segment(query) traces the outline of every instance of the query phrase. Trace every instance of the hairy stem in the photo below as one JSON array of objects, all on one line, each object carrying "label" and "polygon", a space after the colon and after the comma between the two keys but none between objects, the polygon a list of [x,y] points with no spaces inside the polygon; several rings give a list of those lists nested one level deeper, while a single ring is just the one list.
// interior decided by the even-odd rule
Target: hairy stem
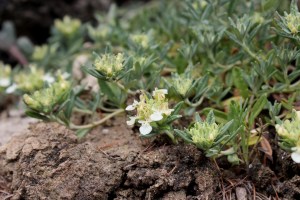
[{"label": "hairy stem", "polygon": [[73,129],[86,129],[95,127],[102,124],[103,123],[109,119],[125,111],[123,110],[125,109],[119,109],[114,112],[110,114],[98,121],[90,123],[91,124],[84,125],[80,125],[70,124],[70,128]]},{"label": "hairy stem", "polygon": [[184,102],[189,106],[192,107],[199,107],[197,106],[201,105],[202,101],[203,103],[204,97],[203,95],[199,100],[195,103],[190,102],[190,101],[187,97]]},{"label": "hairy stem", "polygon": [[171,131],[167,130],[164,132],[167,134],[174,144],[177,144],[178,142],[174,135]]}]

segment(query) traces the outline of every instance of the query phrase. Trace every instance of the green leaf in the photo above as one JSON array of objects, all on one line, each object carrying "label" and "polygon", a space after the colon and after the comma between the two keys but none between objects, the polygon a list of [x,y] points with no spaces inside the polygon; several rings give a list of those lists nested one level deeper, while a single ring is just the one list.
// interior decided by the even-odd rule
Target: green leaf
[{"label": "green leaf", "polygon": [[255,119],[261,112],[267,103],[268,102],[267,97],[266,95],[262,95],[256,102],[253,106],[251,112],[251,113],[249,117],[249,127],[252,127],[254,123]]},{"label": "green leaf", "polygon": [[178,119],[182,117],[181,115],[171,115],[173,116],[169,116],[164,123],[167,124],[169,124]]},{"label": "green leaf", "polygon": [[215,119],[214,114],[212,109],[208,114],[206,119],[207,123],[211,124],[215,123]]},{"label": "green leaf", "polygon": [[100,86],[101,92],[102,92],[106,95],[109,100],[117,106],[119,107],[125,101],[126,97],[127,96],[124,96],[121,90],[116,84],[111,82],[107,82],[103,80],[98,80]]},{"label": "green leaf", "polygon": [[49,121],[49,118],[47,116],[40,114],[37,112],[31,110],[27,110],[25,113],[27,116],[38,119],[45,121]]},{"label": "green leaf", "polygon": [[201,96],[202,96],[204,92],[208,90],[208,86],[207,88],[208,84],[209,78],[208,74],[207,74],[204,76],[199,80],[198,81],[198,82],[196,90],[196,94],[194,98],[192,99],[195,100]]},{"label": "green leaf", "polygon": [[230,127],[233,123],[235,121],[233,120],[232,120],[228,122],[223,126],[222,127],[220,130],[220,134],[224,134]]},{"label": "green leaf", "polygon": [[195,117],[195,121],[198,122],[202,122],[202,120],[198,112],[197,114],[196,112]]},{"label": "green leaf", "polygon": [[277,8],[279,5],[280,1],[278,0],[266,0],[268,1],[264,1],[262,5],[263,11],[269,11],[277,9]]},{"label": "green leaf", "polygon": [[249,97],[249,93],[248,86],[243,78],[242,74],[241,69],[238,68],[234,68],[232,72],[233,74],[233,81],[235,86],[239,91],[242,97],[245,98]]},{"label": "green leaf", "polygon": [[208,114],[211,110],[213,111],[215,116],[215,120],[219,123],[223,123],[223,124],[227,122],[228,121],[227,118],[228,118],[227,113],[211,108],[206,108],[201,111],[201,112],[205,114]]},{"label": "green leaf", "polygon": [[184,103],[185,102],[181,101],[175,105],[174,108],[174,112],[173,110],[172,115],[177,115],[181,109],[184,104]]},{"label": "green leaf", "polygon": [[181,138],[186,142],[189,143],[193,143],[193,142],[188,136],[185,132],[177,129],[174,129],[176,135],[177,135]]},{"label": "green leaf", "polygon": [[105,76],[95,69],[91,67],[84,66],[80,69],[86,73],[91,75],[98,79],[105,80],[107,80],[106,76]]},{"label": "green leaf", "polygon": [[259,136],[251,136],[248,140],[248,146],[250,146],[254,145],[259,142],[262,138]]},{"label": "green leaf", "polygon": [[66,108],[64,112],[64,113],[66,117],[66,118],[70,119],[72,112],[73,109],[75,105],[75,101],[77,96],[82,90],[84,87],[85,86],[81,86],[80,88],[75,90],[74,88],[70,93],[69,100],[66,106]]}]

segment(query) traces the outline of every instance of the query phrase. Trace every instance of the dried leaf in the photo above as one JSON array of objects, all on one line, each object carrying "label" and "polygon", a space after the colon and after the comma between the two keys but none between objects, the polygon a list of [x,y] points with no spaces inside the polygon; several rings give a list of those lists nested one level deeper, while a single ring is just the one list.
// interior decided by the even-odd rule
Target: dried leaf
[{"label": "dried leaf", "polygon": [[270,144],[268,140],[263,136],[262,137],[260,143],[261,147],[258,149],[261,150],[263,152],[264,152],[268,159],[271,159],[269,160],[273,161],[272,154],[273,152]]}]

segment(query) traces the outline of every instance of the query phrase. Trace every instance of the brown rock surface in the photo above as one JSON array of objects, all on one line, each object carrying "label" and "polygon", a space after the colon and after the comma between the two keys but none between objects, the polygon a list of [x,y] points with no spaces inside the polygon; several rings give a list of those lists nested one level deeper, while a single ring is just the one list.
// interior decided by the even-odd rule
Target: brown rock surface
[{"label": "brown rock surface", "polygon": [[55,123],[40,123],[32,125],[27,133],[17,136],[5,145],[1,146],[0,155],[0,177],[8,183],[13,199],[146,199],[213,199],[216,188],[216,180],[215,171],[208,161],[196,148],[186,145],[165,145],[161,146],[149,141],[142,140],[125,125],[123,117],[112,122],[111,126],[96,129],[80,142],[73,132]]}]

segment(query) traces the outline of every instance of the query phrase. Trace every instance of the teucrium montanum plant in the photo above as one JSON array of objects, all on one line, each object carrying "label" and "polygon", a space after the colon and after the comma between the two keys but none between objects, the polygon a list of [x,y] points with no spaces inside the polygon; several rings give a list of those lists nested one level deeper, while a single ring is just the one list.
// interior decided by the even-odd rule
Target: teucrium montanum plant
[{"label": "teucrium montanum plant", "polygon": [[180,115],[177,115],[182,103],[177,104],[174,109],[170,109],[168,104],[169,104],[168,100],[166,96],[169,92],[165,89],[157,89],[157,88],[153,91],[152,96],[150,96],[144,92],[140,96],[140,101],[134,100],[133,104],[127,106],[125,110],[130,111],[136,110],[136,115],[129,117],[129,121],[126,123],[131,126],[135,124],[136,120],[140,124],[140,128],[139,128],[141,135],[146,135],[150,134],[155,127],[156,132],[166,132],[173,140],[173,134],[169,131],[172,131],[171,122],[181,117]]},{"label": "teucrium montanum plant", "polygon": [[292,115],[292,119],[283,121],[278,120],[278,122],[275,126],[275,127],[280,139],[280,147],[284,149],[285,150],[290,151],[292,152],[291,157],[296,163],[300,163],[300,111],[293,110]]},{"label": "teucrium montanum plant", "polygon": [[175,89],[177,93],[183,97],[186,97],[187,92],[191,89],[193,83],[193,79],[190,77],[189,73],[184,73],[180,75],[176,74],[178,73],[173,73],[172,75],[172,79],[171,83],[172,85]]},{"label": "teucrium montanum plant", "polygon": [[14,75],[13,80],[13,84],[9,87],[6,90],[7,93],[12,93],[16,91],[19,91],[23,93],[30,92],[40,89],[45,85],[43,84],[49,84],[53,83],[55,79],[49,74],[45,74],[44,70],[34,65],[30,65],[28,70],[25,71],[25,70],[18,73]]},{"label": "teucrium montanum plant", "polygon": [[38,115],[44,116],[46,118],[49,113],[51,118],[51,114],[54,110],[55,106],[59,106],[61,104],[67,99],[69,90],[71,86],[70,82],[66,81],[60,74],[57,78],[57,81],[48,87],[34,92],[34,93],[30,95],[26,94],[22,97],[25,103],[28,107],[30,111],[30,112],[35,113]]},{"label": "teucrium montanum plant", "polygon": [[290,8],[290,13],[284,12],[284,16],[281,16],[278,14],[280,18],[280,21],[278,21],[278,24],[281,28],[283,32],[282,32],[283,34],[296,36],[299,33],[300,29],[300,14],[298,8],[297,2],[296,0],[292,0]]},{"label": "teucrium montanum plant", "polygon": [[[297,1],[293,0],[289,13],[284,12],[286,1],[272,0],[259,1],[255,0],[245,3],[241,1],[203,1],[193,0],[185,1],[175,0],[170,3],[166,1],[152,1],[142,9],[137,9],[127,13],[119,10],[113,5],[107,14],[96,14],[98,24],[94,26],[66,16],[63,20],[56,20],[52,34],[46,46],[37,47],[31,58],[38,67],[34,77],[30,77],[30,69],[22,79],[12,75],[12,86],[20,92],[25,92],[20,88],[27,88],[41,91],[37,93],[28,90],[27,104],[31,115],[64,124],[72,129],[86,131],[125,111],[125,108],[130,111],[129,125],[138,124],[142,136],[149,137],[165,133],[175,141],[180,137],[204,151],[208,157],[214,158],[226,154],[230,163],[236,163],[239,159],[247,166],[261,152],[256,150],[260,142],[261,133],[252,137],[249,130],[258,129],[259,118],[266,119],[266,103],[278,94],[284,93],[277,101],[283,105],[284,109],[291,110],[297,98],[300,84],[299,77],[300,72],[299,65],[300,60],[299,43],[299,12],[297,6]],[[53,83],[53,77],[46,75],[55,69],[72,72],[72,64],[78,55],[91,55],[96,52],[94,60],[89,56],[82,70],[97,78],[99,88],[93,91],[83,85],[79,85],[74,81],[74,87],[65,93],[69,95],[60,105],[49,103],[46,97]],[[72,124],[70,118],[76,111],[88,115],[87,120],[78,125]],[[207,117],[205,121],[196,116],[196,122],[187,127],[182,127],[190,122],[189,116],[194,115],[196,111]],[[126,108],[126,101],[135,97],[141,93],[140,99]],[[278,16],[277,23],[271,23],[275,16],[275,10],[284,14]],[[228,103],[243,99],[243,106],[232,105]],[[177,123],[172,123],[175,119],[179,119],[178,113],[181,107],[183,118]],[[294,142],[288,147],[291,152],[298,144]],[[215,116],[213,121],[213,114],[206,112],[213,110]],[[165,89],[154,89],[155,87],[168,89],[168,95]],[[85,40],[88,34],[92,40]],[[255,139],[251,146],[248,141]],[[87,76],[82,74],[82,80]],[[40,69],[44,73],[37,73]],[[11,30],[8,35],[13,35]],[[39,101],[46,103],[41,105]]]},{"label": "teucrium montanum plant", "polygon": [[228,155],[228,148],[230,151],[230,147],[226,147],[227,151],[221,151],[225,150],[226,144],[236,135],[238,130],[231,132],[228,131],[234,120],[232,120],[223,125],[216,123],[215,118],[213,111],[210,111],[205,121],[203,121],[197,113],[196,116],[195,123],[189,128],[184,131],[179,130],[175,130],[178,136],[182,138],[187,142],[193,144],[205,152],[207,157],[211,157],[215,158],[222,155]]},{"label": "teucrium montanum plant", "polygon": [[96,56],[98,57],[95,59],[94,65],[95,69],[109,79],[116,78],[119,73],[124,69],[124,64],[123,66],[124,60],[124,56],[122,53],[118,53],[117,55],[108,54],[104,54],[100,56]]},{"label": "teucrium montanum plant", "polygon": [[75,34],[76,34],[79,29],[81,25],[81,21],[77,19],[73,19],[69,16],[65,16],[62,20],[56,19],[54,23],[56,30],[66,37],[71,37]]}]

